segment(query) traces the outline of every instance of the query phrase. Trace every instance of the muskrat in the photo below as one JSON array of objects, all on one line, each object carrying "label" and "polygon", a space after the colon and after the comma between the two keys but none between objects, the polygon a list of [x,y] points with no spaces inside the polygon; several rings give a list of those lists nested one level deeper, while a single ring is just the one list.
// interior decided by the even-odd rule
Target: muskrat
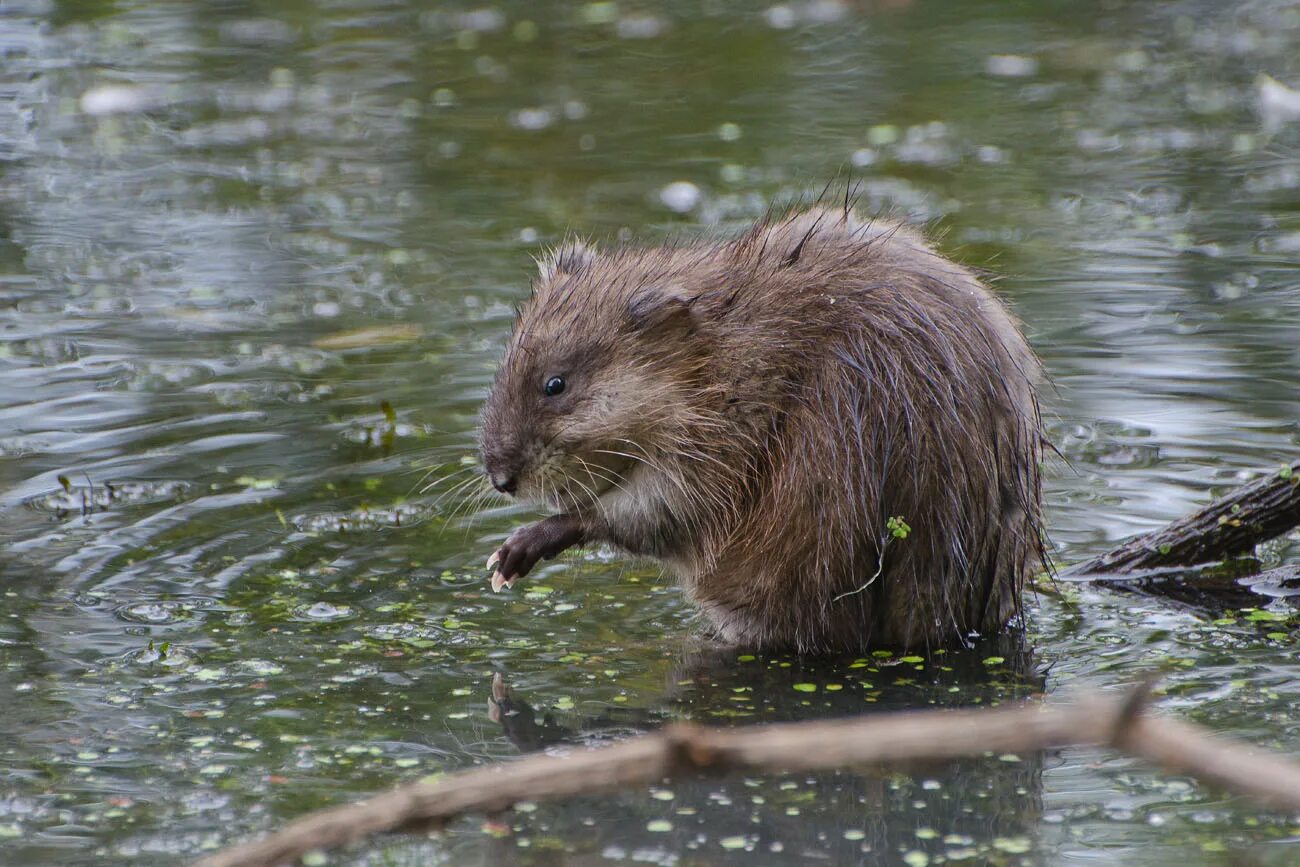
[{"label": "muskrat", "polygon": [[497,491],[547,504],[556,514],[513,532],[489,561],[497,590],[571,546],[600,542],[666,563],[710,620],[718,637],[729,642],[809,651],[940,644],[999,629],[1019,610],[1025,577],[1045,563],[1040,508],[1040,461],[1044,440],[1036,395],[1040,366],[1007,308],[968,270],[936,253],[918,233],[899,223],[859,218],[850,208],[818,208],[763,220],[738,239],[602,252],[570,242],[542,259],[531,297],[522,308],[482,414],[481,450],[486,474]]}]

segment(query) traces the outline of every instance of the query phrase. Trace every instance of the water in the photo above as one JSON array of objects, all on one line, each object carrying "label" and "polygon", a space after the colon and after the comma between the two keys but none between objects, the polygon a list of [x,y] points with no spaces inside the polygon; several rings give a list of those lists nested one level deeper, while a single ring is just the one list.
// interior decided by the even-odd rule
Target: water
[{"label": "water", "polygon": [[[491,595],[479,564],[525,512],[498,506],[482,510],[451,485],[472,473],[475,414],[538,249],[574,230],[607,239],[732,230],[777,201],[816,194],[834,176],[859,179],[864,205],[932,224],[945,251],[998,275],[1058,387],[1049,398],[1053,439],[1066,457],[1049,481],[1048,514],[1058,560],[1069,563],[1193,509],[1217,492],[1296,456],[1300,409],[1300,125],[1282,104],[1259,103],[1269,80],[1300,87],[1300,10],[1290,3],[818,2],[757,8],[750,4],[521,3],[479,7],[338,0],[327,4],[17,0],[0,5],[0,590],[0,860],[14,864],[174,864],[317,807],[428,774],[514,758],[522,748],[610,740],[676,718],[723,724],[1118,691],[1144,670],[1165,672],[1161,710],[1293,754],[1300,746],[1295,628],[1288,609],[1210,615],[1098,590],[1035,600],[1026,634],[931,658],[749,659],[696,646],[690,608],[655,569],[592,551],[551,565],[509,594]],[[1300,825],[1198,785],[1097,750],[1069,749],[1042,756],[1001,756],[893,775],[795,775],[696,782],[461,821],[436,838],[391,838],[335,856],[334,864],[844,863],[1147,864],[1295,863]],[[485,703],[496,671],[537,711],[537,727],[492,724]],[[1298,554],[1295,535],[1265,550],[1266,563]]]}]

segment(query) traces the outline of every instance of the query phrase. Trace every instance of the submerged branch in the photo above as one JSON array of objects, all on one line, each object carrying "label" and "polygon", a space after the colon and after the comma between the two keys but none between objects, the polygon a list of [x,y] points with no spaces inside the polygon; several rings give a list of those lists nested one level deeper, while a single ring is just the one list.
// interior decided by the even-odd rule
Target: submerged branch
[{"label": "submerged branch", "polygon": [[725,774],[740,771],[780,772],[890,765],[981,756],[991,752],[1025,752],[1075,745],[1103,745],[1122,751],[1174,772],[1187,774],[1277,809],[1300,812],[1300,765],[1288,758],[1215,737],[1199,727],[1146,714],[1149,685],[1145,683],[1124,698],[1092,700],[1059,707],[1037,705],[995,709],[902,712],[857,718],[723,729],[680,724],[609,747],[576,751],[566,756],[537,755],[509,763],[457,773],[435,782],[409,784],[362,802],[311,813],[260,840],[237,845],[201,860],[194,867],[270,867],[298,860],[308,852],[339,847],[372,835],[395,830],[437,827],[466,814],[501,812],[519,801],[563,798],[651,784],[676,777]]},{"label": "submerged branch", "polygon": [[[1171,602],[1202,614],[1261,607],[1277,599],[1300,597],[1300,564],[1291,564],[1256,572],[1257,561],[1243,560],[1199,567],[1182,567],[1103,575],[1063,573],[1057,577],[1064,581],[1100,585],[1112,590]],[[1039,585],[1039,591],[1051,589]]]}]

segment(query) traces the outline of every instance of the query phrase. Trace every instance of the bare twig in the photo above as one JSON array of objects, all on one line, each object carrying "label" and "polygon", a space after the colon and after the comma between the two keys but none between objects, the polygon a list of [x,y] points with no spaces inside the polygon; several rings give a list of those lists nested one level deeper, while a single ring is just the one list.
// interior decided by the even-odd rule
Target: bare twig
[{"label": "bare twig", "polygon": [[295,861],[310,851],[338,847],[376,833],[410,827],[434,827],[467,813],[495,813],[523,800],[562,798],[654,783],[673,777],[720,774],[746,770],[772,772],[886,765],[1077,745],[1105,745],[1120,749],[1173,771],[1189,774],[1283,810],[1300,811],[1300,765],[1288,758],[1216,738],[1196,726],[1146,715],[1150,683],[1145,683],[1122,699],[1093,700],[1066,707],[1025,706],[995,709],[905,712],[847,719],[725,729],[678,725],[606,748],[578,751],[563,757],[539,755],[496,766],[457,773],[436,782],[410,784],[362,802],[308,814],[263,839],[235,846],[200,861],[194,867],[270,867]]}]

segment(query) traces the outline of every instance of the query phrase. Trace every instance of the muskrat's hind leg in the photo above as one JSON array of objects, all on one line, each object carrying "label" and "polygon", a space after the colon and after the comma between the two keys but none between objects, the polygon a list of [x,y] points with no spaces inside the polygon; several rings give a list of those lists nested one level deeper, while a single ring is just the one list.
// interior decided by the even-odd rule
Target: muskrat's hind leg
[{"label": "muskrat's hind leg", "polygon": [[516,529],[505,542],[488,560],[487,568],[497,567],[491,579],[494,592],[512,584],[515,579],[527,574],[540,559],[551,559],[567,549],[582,542],[584,537],[583,525],[578,516],[563,514],[549,517],[539,522]]}]

